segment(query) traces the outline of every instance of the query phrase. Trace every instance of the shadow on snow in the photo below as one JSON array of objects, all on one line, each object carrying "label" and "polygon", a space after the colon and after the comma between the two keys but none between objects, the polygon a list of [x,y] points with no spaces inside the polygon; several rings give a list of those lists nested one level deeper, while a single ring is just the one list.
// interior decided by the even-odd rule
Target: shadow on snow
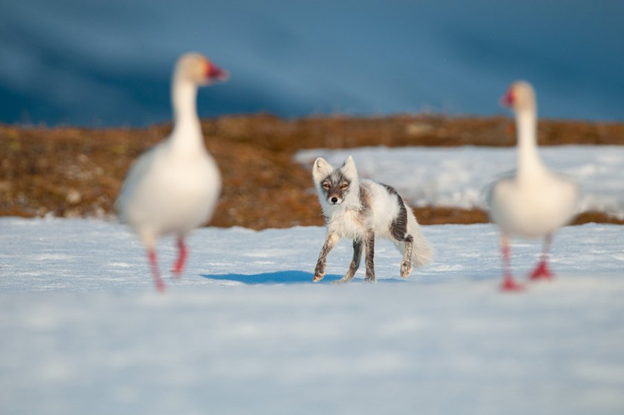
[{"label": "shadow on snow", "polygon": [[[218,274],[216,275],[202,274],[201,277],[214,280],[233,281],[239,282],[250,285],[265,284],[301,284],[312,283],[314,273],[294,270],[289,270],[285,271],[280,271],[255,274]],[[342,276],[340,275],[326,275],[324,279],[318,284],[329,283],[339,280]],[[405,281],[394,279],[383,279],[376,282],[381,283],[400,283]],[[352,281],[354,283],[362,283],[363,279],[355,277]]]},{"label": "shadow on snow", "polygon": [[[222,274],[214,275],[202,274],[202,277],[209,279],[218,280],[235,281],[247,284],[293,284],[312,283],[314,273],[292,270],[280,271],[255,274]],[[329,282],[340,279],[340,276],[336,275],[327,275],[323,280],[323,282]]]}]

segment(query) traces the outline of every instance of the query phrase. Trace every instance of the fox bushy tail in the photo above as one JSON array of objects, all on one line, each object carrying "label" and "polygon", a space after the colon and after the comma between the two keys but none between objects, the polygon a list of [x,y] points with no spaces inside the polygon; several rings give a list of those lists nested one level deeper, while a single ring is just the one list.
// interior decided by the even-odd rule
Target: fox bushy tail
[{"label": "fox bushy tail", "polygon": [[413,238],[412,261],[415,268],[419,268],[428,264],[433,258],[435,251],[429,242],[422,233],[421,228],[411,210],[408,207],[408,233],[410,233]]}]

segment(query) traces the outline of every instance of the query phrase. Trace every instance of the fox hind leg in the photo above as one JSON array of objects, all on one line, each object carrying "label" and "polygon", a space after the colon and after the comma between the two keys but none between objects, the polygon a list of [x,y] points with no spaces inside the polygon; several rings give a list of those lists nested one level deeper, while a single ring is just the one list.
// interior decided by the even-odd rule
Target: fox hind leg
[{"label": "fox hind leg", "polygon": [[401,278],[407,278],[411,274],[412,270],[412,261],[413,241],[413,237],[408,234],[403,241],[404,247],[403,259],[401,263],[400,274]]},{"label": "fox hind leg", "polygon": [[403,254],[403,259],[400,268],[400,274],[401,278],[406,278],[411,274],[412,270],[413,237],[407,231],[408,216],[406,208],[401,199],[399,197],[400,206],[400,210],[398,215],[392,222],[390,226],[390,232],[395,241],[396,245]]}]

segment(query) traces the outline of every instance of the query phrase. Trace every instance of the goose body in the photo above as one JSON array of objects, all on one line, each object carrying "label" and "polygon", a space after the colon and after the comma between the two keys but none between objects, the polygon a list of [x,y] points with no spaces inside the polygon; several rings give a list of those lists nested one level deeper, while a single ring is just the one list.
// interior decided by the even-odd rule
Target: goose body
[{"label": "goose body", "polygon": [[158,268],[155,249],[158,238],[167,235],[175,235],[178,239],[179,256],[173,270],[177,276],[182,273],[187,253],[184,238],[195,228],[209,221],[217,204],[221,188],[221,178],[217,165],[205,147],[196,108],[196,97],[198,85],[207,85],[215,80],[225,80],[228,74],[202,56],[197,54],[185,54],[178,60],[172,82],[172,101],[174,112],[174,123],[172,132],[166,140],[152,148],[137,159],[131,168],[123,185],[117,204],[121,220],[129,224],[146,246],[156,288],[161,291],[165,288]]},{"label": "goose body", "polygon": [[521,287],[513,279],[510,269],[510,256],[508,242],[509,237],[514,236],[529,238],[545,238],[544,249],[541,261],[531,275],[532,279],[549,278],[553,275],[548,268],[547,262],[552,235],[559,228],[567,224],[574,218],[580,193],[577,184],[565,177],[549,170],[540,158],[537,143],[537,110],[534,90],[530,84],[521,81],[512,84],[502,102],[514,110],[518,137],[517,148],[517,170],[492,184],[487,195],[487,203],[489,207],[491,219],[500,227],[504,265],[503,289],[517,289]]},{"label": "goose body", "polygon": [[135,162],[128,175],[119,202],[121,219],[129,224],[147,245],[153,244],[158,237],[171,234],[186,235],[210,219],[219,196],[221,185],[220,174],[215,162],[205,149],[183,156],[170,149],[170,142],[164,142],[146,153]]},{"label": "goose body", "polygon": [[552,233],[557,229],[567,224],[573,218],[578,197],[578,188],[573,182],[548,171],[544,171],[536,180],[520,180],[516,177],[509,177],[499,180],[493,188],[489,196],[490,216],[494,222],[498,224],[503,232],[527,238],[538,238]]}]

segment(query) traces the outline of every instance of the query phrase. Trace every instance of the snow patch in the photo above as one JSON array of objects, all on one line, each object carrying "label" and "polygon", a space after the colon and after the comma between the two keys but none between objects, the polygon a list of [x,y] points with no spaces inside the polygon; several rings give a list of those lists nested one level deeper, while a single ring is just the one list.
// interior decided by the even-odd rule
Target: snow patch
[{"label": "snow patch", "polygon": [[[469,147],[447,148],[415,147],[392,148],[380,147],[363,148],[334,150],[324,149],[302,150],[296,153],[295,160],[308,169],[317,157],[325,157],[332,165],[340,165],[349,154],[354,157],[360,175],[395,187],[408,203],[415,207],[430,206],[444,206],[468,209],[473,208],[486,208],[482,190],[499,176],[513,168],[516,162],[516,148]],[[579,211],[600,211],[624,219],[624,146],[558,146],[540,148],[540,153],[544,161],[552,170],[570,176],[579,183],[583,192]]]}]

